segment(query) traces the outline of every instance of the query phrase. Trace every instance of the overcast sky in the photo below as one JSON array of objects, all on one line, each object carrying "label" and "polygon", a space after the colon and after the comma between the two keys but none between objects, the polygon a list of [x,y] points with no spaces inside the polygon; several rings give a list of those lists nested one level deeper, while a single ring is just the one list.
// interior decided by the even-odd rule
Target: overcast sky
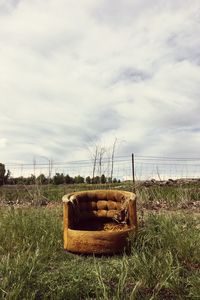
[{"label": "overcast sky", "polygon": [[66,160],[89,159],[88,145],[97,144],[110,146],[117,136],[118,142],[118,155],[128,155],[132,152],[142,155],[174,156],[199,156],[200,145],[200,1],[182,0],[97,0],[0,0],[0,162],[23,161],[32,161],[34,157],[46,157],[61,161]]}]

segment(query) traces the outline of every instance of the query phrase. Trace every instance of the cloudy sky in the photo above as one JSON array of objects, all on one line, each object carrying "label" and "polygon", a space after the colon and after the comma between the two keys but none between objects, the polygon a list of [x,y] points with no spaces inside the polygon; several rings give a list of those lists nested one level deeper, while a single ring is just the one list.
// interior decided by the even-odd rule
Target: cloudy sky
[{"label": "cloudy sky", "polygon": [[78,1],[70,0],[0,0],[0,162],[23,161],[32,161],[33,157],[43,156],[57,160],[88,159],[88,145],[94,144],[111,145],[116,137],[119,141],[118,155],[128,155],[132,152],[142,155],[175,156],[198,156],[200,145],[200,1],[182,0],[82,0]]}]

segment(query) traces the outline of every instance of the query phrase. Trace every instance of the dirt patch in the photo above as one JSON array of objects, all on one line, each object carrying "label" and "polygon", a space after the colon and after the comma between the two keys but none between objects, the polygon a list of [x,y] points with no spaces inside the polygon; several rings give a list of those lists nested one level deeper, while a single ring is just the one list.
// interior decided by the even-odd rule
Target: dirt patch
[{"label": "dirt patch", "polygon": [[179,203],[175,206],[174,207],[170,205],[171,204],[166,201],[148,201],[150,202],[142,203],[138,203],[137,208],[138,206],[138,210],[147,209],[145,210],[153,211],[166,210],[164,211],[170,210],[168,211],[187,210],[198,212],[200,212],[200,201],[186,201],[183,203]]}]

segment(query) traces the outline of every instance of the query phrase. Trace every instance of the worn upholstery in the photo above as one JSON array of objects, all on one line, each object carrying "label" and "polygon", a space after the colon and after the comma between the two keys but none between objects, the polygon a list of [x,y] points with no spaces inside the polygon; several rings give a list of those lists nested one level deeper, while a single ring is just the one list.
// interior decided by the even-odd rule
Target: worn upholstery
[{"label": "worn upholstery", "polygon": [[117,216],[122,210],[128,210],[128,206],[130,199],[130,194],[134,197],[135,195],[130,193],[122,191],[109,191],[98,190],[92,191],[79,192],[66,195],[63,198],[63,202],[67,202],[69,206],[70,210],[69,217],[73,223],[77,220],[82,220],[94,218],[113,218]]}]

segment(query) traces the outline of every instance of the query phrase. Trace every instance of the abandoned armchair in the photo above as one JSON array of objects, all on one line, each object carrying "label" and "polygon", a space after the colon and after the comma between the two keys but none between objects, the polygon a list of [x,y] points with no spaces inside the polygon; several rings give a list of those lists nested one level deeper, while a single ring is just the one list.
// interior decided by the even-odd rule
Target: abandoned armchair
[{"label": "abandoned armchair", "polygon": [[63,212],[64,234],[64,249],[76,253],[118,253],[124,251],[128,245],[128,238],[130,234],[136,231],[137,227],[136,200],[136,196],[134,193],[116,190],[95,190],[91,191],[78,192],[65,195],[62,199],[63,201]]}]

